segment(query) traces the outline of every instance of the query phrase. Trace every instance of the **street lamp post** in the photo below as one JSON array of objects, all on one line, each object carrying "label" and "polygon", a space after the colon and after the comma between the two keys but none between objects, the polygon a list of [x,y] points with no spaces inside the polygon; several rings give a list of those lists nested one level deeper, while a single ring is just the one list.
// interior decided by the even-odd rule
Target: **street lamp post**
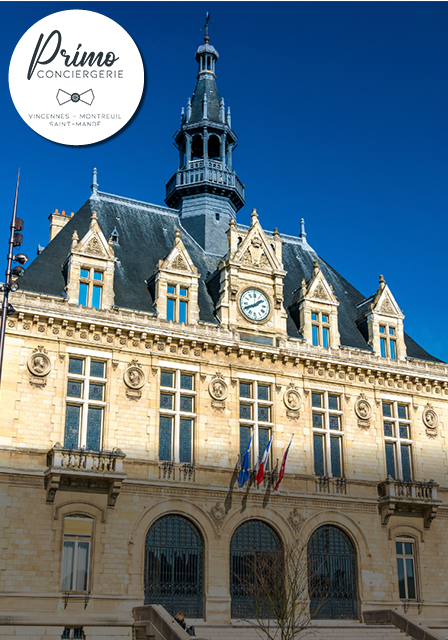
[{"label": "street lamp post", "polygon": [[16,217],[20,172],[19,168],[16,187],[13,212],[10,230],[9,245],[7,259],[7,268],[5,274],[5,280],[4,284],[0,285],[0,291],[3,292],[3,297],[1,309],[0,326],[0,386],[1,380],[7,316],[16,312],[8,300],[10,291],[15,291],[19,288],[17,283],[12,281],[12,276],[19,276],[23,275],[24,271],[23,267],[19,266],[12,268],[12,262],[15,261],[22,265],[26,263],[28,259],[26,255],[20,254],[14,256],[13,251],[14,247],[22,246],[23,237],[20,232],[23,228],[23,221]]}]

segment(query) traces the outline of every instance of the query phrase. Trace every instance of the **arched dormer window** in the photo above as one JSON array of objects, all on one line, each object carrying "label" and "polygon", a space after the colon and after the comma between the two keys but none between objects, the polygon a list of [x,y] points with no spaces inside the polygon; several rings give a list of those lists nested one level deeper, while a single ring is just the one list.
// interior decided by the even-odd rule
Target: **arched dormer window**
[{"label": "arched dormer window", "polygon": [[67,516],[64,520],[63,554],[62,561],[62,566],[61,587],[62,591],[89,591],[92,537],[93,527],[93,519],[86,517],[72,515],[74,516]]}]

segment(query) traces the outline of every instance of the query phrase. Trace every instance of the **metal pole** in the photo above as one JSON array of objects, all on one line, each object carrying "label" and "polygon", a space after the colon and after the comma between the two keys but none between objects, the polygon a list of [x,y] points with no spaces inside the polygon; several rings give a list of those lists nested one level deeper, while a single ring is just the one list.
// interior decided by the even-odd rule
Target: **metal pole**
[{"label": "metal pole", "polygon": [[11,280],[11,267],[13,259],[13,246],[16,221],[16,217],[20,172],[20,168],[19,168],[16,186],[14,205],[10,230],[9,249],[7,259],[7,268],[5,274],[5,283],[3,289],[3,298],[1,311],[0,328],[0,387],[1,385],[1,381],[3,360],[3,356],[5,339],[8,302]]}]

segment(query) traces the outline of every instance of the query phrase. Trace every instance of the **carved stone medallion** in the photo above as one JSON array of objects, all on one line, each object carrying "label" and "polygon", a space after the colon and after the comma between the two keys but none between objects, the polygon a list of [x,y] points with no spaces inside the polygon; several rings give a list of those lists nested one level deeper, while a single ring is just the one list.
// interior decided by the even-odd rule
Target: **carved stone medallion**
[{"label": "carved stone medallion", "polygon": [[137,361],[138,360],[132,360],[131,364],[129,365],[124,374],[123,378],[125,383],[128,388],[135,390],[141,389],[144,385],[146,381],[145,375]]},{"label": "carved stone medallion", "polygon": [[30,356],[27,363],[28,368],[30,372],[35,376],[42,377],[47,376],[51,369],[51,362],[43,346],[38,346]]},{"label": "carved stone medallion", "polygon": [[426,431],[432,435],[437,433],[437,427],[439,423],[439,418],[432,406],[428,403],[425,408],[422,416],[424,424],[428,431]]},{"label": "carved stone medallion", "polygon": [[370,404],[362,392],[358,398],[355,403],[355,412],[358,418],[362,420],[369,420],[372,415],[372,408]]},{"label": "carved stone medallion", "polygon": [[300,409],[302,402],[302,398],[299,392],[293,387],[288,387],[284,394],[283,399],[285,406],[291,411],[297,411]]},{"label": "carved stone medallion", "polygon": [[218,371],[210,382],[208,387],[209,393],[212,398],[217,401],[223,401],[227,398],[228,394],[228,386],[223,377]]}]

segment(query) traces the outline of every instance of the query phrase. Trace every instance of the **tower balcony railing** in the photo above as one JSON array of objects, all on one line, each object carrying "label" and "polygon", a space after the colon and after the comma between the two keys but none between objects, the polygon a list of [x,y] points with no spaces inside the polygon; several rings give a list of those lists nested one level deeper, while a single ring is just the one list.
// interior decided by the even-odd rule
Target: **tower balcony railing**
[{"label": "tower balcony railing", "polygon": [[167,183],[166,188],[166,197],[169,197],[176,187],[185,186],[201,183],[210,183],[225,187],[230,187],[234,188],[240,197],[244,200],[244,186],[235,173],[227,169],[225,165],[220,161],[206,159],[190,161],[186,167],[178,170]]},{"label": "tower balcony railing", "polygon": [[408,481],[394,479],[389,476],[386,480],[379,483],[378,487],[379,497],[379,505],[383,525],[387,524],[391,516],[404,514],[409,515],[416,515],[423,518],[425,528],[429,529],[432,521],[436,517],[438,508],[442,503],[438,499],[438,495],[437,490],[438,484],[432,480],[428,481],[418,481],[414,480]]},{"label": "tower balcony railing", "polygon": [[112,451],[91,451],[84,448],[74,449],[63,447],[59,442],[51,449],[47,454],[47,469],[45,473],[45,481],[48,503],[54,502],[56,492],[61,489],[77,490],[79,488],[107,493],[108,497],[107,502],[109,507],[114,507],[123,481],[126,477],[123,468],[123,461],[126,456],[119,448]]}]

